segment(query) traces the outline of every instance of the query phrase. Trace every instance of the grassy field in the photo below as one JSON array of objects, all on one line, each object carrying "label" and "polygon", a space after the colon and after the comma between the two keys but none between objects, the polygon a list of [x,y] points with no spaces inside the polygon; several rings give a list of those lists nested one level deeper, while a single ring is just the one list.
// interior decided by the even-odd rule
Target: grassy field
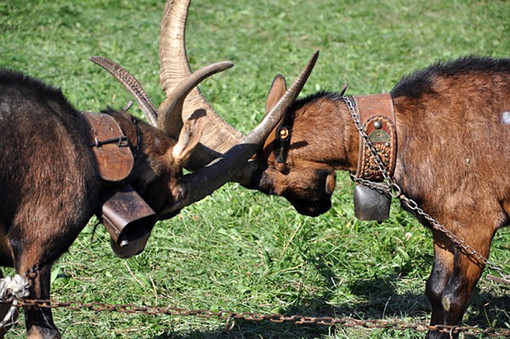
[{"label": "grassy field", "polygon": [[[242,312],[276,312],[286,314],[345,316],[382,319],[428,320],[430,310],[423,291],[433,261],[431,234],[395,203],[392,207],[391,219],[381,224],[357,221],[354,217],[351,197],[353,185],[344,173],[340,173],[331,211],[317,218],[301,217],[283,198],[269,197],[230,183],[202,201],[186,209],[173,220],[157,223],[145,253],[125,261],[116,258],[109,247],[108,235],[101,225],[93,235],[95,220],[91,221],[71,248],[54,266],[52,278],[53,299],[160,305]],[[206,81],[201,87],[206,96],[226,120],[245,133],[263,117],[265,95],[273,76],[279,71],[292,81],[315,48],[321,50],[321,57],[304,91],[307,95],[318,90],[338,90],[349,81],[348,95],[389,92],[402,76],[435,62],[472,54],[508,58],[510,47],[510,4],[505,1],[431,0],[427,1],[247,0],[193,0],[187,30],[188,53],[193,69],[224,59],[235,61],[235,68]],[[0,66],[24,71],[62,89],[76,108],[97,111],[110,105],[121,109],[131,97],[107,73],[87,60],[92,55],[107,56],[120,63],[141,80],[154,102],[159,103],[164,98],[159,87],[158,34],[164,1],[146,0],[82,1],[0,0]],[[63,310],[54,310],[55,321],[65,338],[139,337],[144,338],[283,338],[287,337],[370,338],[422,338],[423,334],[410,331],[375,330],[238,322],[230,332],[225,331],[225,322],[193,318]],[[464,321],[468,325],[510,327],[509,288],[482,278]],[[510,270],[510,229],[503,229],[497,234],[492,246],[491,260]],[[23,318],[7,337],[14,338],[24,334]]]}]

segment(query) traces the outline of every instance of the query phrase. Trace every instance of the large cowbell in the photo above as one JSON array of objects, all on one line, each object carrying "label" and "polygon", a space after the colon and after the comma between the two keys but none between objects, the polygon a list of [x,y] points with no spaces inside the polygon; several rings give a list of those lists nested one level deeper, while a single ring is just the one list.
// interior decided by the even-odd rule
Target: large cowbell
[{"label": "large cowbell", "polygon": [[157,219],[157,215],[150,207],[128,183],[120,188],[115,190],[101,206],[101,213],[100,217],[103,224],[110,234],[111,238],[110,244],[112,249],[117,256],[121,258],[128,258],[141,253],[144,249],[153,227]]},{"label": "large cowbell", "polygon": [[354,209],[356,218],[367,221],[380,221],[389,219],[389,215],[391,200],[390,196],[379,192],[366,186],[357,184],[354,189]]}]

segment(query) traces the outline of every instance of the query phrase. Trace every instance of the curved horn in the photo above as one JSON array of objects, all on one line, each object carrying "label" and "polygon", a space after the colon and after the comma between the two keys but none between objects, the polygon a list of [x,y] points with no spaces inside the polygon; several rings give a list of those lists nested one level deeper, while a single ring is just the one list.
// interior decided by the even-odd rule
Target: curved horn
[{"label": "curved horn", "polygon": [[110,73],[132,94],[151,125],[156,126],[157,118],[156,110],[150,99],[141,86],[138,80],[128,72],[124,68],[107,58],[98,56],[93,56],[89,59],[98,65],[102,67]]},{"label": "curved horn", "polygon": [[229,61],[223,61],[205,67],[189,75],[176,86],[163,102],[158,109],[158,120],[157,127],[172,136],[178,136],[183,124],[182,113],[184,101],[186,97],[201,81],[210,76],[226,69],[231,68],[234,64]]},{"label": "curved horn", "polygon": [[194,173],[186,175],[184,179],[188,184],[187,191],[183,199],[170,208],[175,211],[202,199],[227,182],[236,175],[239,166],[243,166],[252,155],[259,149],[261,145],[282,118],[285,111],[296,99],[307,80],[318,58],[319,52],[316,51],[298,77],[284,95],[272,109],[266,115],[260,124],[254,129],[236,145],[226,152],[223,157],[211,165],[200,169]]},{"label": "curved horn", "polygon": [[[190,76],[191,72],[186,53],[185,40],[185,28],[190,0],[167,0],[163,14],[160,37],[160,77],[161,85],[167,96],[170,96],[176,86],[184,79]],[[182,114],[182,121],[186,121],[191,114],[197,109],[205,109],[207,113],[207,122],[199,145],[195,149],[186,168],[193,170],[204,167],[213,159],[241,141],[243,135],[222,119],[214,110],[201,93],[198,88],[194,88],[184,100]]]}]

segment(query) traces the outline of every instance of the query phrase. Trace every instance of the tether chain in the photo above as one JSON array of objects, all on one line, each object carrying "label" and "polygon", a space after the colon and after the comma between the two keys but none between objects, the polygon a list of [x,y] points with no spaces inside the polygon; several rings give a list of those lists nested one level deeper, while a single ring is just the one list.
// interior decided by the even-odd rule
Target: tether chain
[{"label": "tether chain", "polygon": [[[300,325],[313,324],[327,326],[333,326],[337,325],[352,328],[360,327],[370,329],[412,330],[419,332],[433,331],[452,334],[463,333],[467,335],[483,335],[487,337],[510,337],[510,330],[502,328],[479,328],[474,326],[427,325],[422,323],[388,319],[356,319],[349,317],[336,318],[324,316],[319,317],[295,315],[287,316],[280,314],[269,314],[246,312],[239,313],[228,311],[213,311],[206,309],[191,309],[171,307],[141,306],[130,304],[121,305],[98,302],[83,303],[75,301],[61,302],[50,300],[40,300],[16,299],[18,303],[17,307],[28,306],[43,308],[63,308],[73,310],[85,309],[97,312],[105,311],[110,312],[118,312],[130,314],[137,313],[148,315],[154,315],[163,314],[171,316],[193,316],[201,318],[225,320],[227,329],[233,329],[232,321],[238,320],[255,321],[269,321],[273,323],[290,323]],[[0,300],[0,304],[13,302],[11,300]]]},{"label": "tether chain", "polygon": [[418,206],[416,202],[405,195],[402,191],[401,187],[397,184],[396,180],[389,175],[383,163],[360,122],[357,112],[350,98],[346,97],[342,97],[348,108],[358,131],[360,135],[364,140],[372,155],[384,178],[384,184],[376,183],[366,180],[358,178],[351,174],[352,180],[367,187],[389,194],[394,198],[400,199],[410,210],[414,211],[428,221],[434,229],[445,234],[459,250],[467,256],[474,260],[475,264],[482,268],[485,266],[499,273],[505,283],[510,283],[510,278],[503,273],[503,269],[480,254],[474,248],[467,244],[453,233]]}]

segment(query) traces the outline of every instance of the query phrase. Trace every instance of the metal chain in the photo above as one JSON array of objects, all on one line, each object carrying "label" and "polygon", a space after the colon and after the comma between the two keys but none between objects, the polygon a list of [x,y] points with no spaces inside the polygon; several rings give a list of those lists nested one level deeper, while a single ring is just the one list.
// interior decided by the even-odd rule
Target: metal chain
[{"label": "metal chain", "polygon": [[[469,335],[484,335],[484,337],[510,337],[510,329],[498,328],[480,328],[473,326],[428,325],[417,322],[408,322],[396,319],[356,319],[349,317],[334,318],[327,316],[315,317],[311,316],[272,314],[245,312],[238,313],[224,310],[214,311],[207,309],[191,309],[171,307],[145,306],[140,306],[129,304],[122,305],[99,302],[82,303],[77,301],[62,302],[51,300],[41,300],[15,299],[18,303],[17,307],[28,306],[43,308],[63,308],[73,310],[85,309],[98,312],[104,311],[111,312],[118,312],[130,314],[137,313],[148,315],[191,316],[208,319],[213,318],[226,321],[227,330],[233,328],[232,321],[238,320],[255,321],[269,321],[273,323],[290,323],[300,325],[313,324],[327,326],[333,326],[337,325],[345,327],[354,328],[406,330],[411,330],[419,332],[434,331],[453,334],[462,333]],[[0,304],[11,303],[13,300],[0,300]]]},{"label": "metal chain", "polygon": [[342,97],[344,101],[347,105],[349,109],[351,115],[355,123],[356,127],[362,138],[363,138],[371,153],[384,178],[384,182],[386,182],[390,186],[392,179],[388,173],[387,174],[386,168],[374,146],[370,140],[367,134],[362,126],[355,108],[350,98],[346,97]]},{"label": "metal chain", "polygon": [[461,252],[472,259],[477,265],[483,268],[485,266],[499,273],[505,283],[510,283],[510,278],[503,273],[503,269],[480,254],[474,248],[467,244],[460,238],[453,233],[418,206],[416,202],[405,195],[395,179],[390,176],[387,171],[375,148],[361,124],[359,117],[353,104],[350,98],[346,97],[342,97],[347,106],[358,131],[360,135],[364,140],[367,147],[371,153],[384,178],[384,184],[376,183],[356,177],[351,174],[351,177],[355,182],[380,191],[381,185],[385,186],[382,192],[387,192],[394,198],[398,198],[411,210],[415,212],[430,222],[431,226],[436,230],[444,233]]}]

